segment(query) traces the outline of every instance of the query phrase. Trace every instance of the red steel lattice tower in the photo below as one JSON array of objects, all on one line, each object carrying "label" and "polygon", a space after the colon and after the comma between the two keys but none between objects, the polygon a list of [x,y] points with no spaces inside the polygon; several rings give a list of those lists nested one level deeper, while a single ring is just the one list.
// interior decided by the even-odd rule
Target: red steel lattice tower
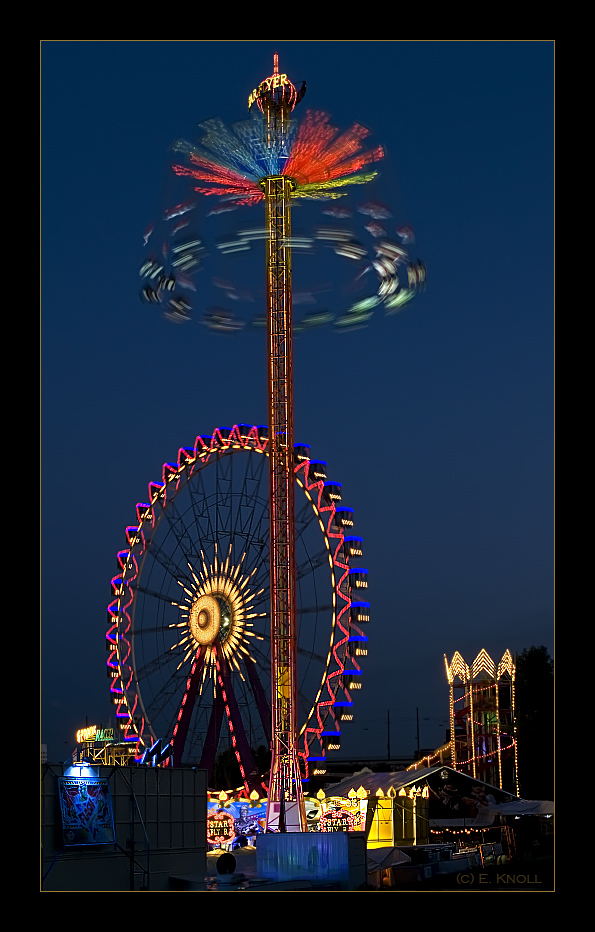
[{"label": "red steel lattice tower", "polygon": [[[271,673],[272,755],[268,795],[267,828],[283,831],[306,831],[306,822],[298,757],[296,656],[297,650],[295,573],[293,390],[291,259],[290,237],[291,233],[290,206],[295,183],[290,177],[281,174],[265,176],[260,183],[264,191],[267,232],[266,274],[267,278],[268,392],[269,426]],[[282,151],[288,129],[289,115],[302,95],[278,70],[278,58],[275,54],[273,75],[259,86],[254,99],[264,115],[264,147]]]}]

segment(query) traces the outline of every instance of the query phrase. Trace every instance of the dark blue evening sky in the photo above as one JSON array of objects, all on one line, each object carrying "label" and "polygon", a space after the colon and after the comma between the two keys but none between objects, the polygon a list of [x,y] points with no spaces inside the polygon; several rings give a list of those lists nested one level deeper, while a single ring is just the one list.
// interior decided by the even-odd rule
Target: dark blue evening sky
[{"label": "dark blue evening sky", "polygon": [[[168,148],[177,137],[198,138],[197,123],[217,115],[228,124],[245,118],[249,91],[271,72],[273,52],[294,84],[308,83],[301,109],[325,109],[342,130],[360,121],[388,151],[374,193],[357,191],[353,203],[372,195],[390,205],[395,221],[415,229],[415,253],[428,269],[428,289],[393,317],[378,311],[367,329],[338,335],[329,328],[302,335],[295,342],[295,430],[343,484],[344,503],[356,509],[355,533],[364,537],[373,619],[361,699],[341,753],[360,756],[386,753],[386,710],[390,712],[392,753],[409,755],[415,747],[415,714],[419,708],[422,747],[436,746],[444,740],[449,698],[443,656],[460,651],[469,663],[483,646],[495,658],[540,643],[553,650],[553,158],[554,46],[547,41],[210,42],[206,41],[42,41],[41,54],[42,362],[42,487],[41,736],[53,761],[67,758],[81,724],[106,722],[111,712],[105,670],[106,608],[125,529],[167,459],[220,424],[266,423],[266,360],[263,334],[216,335],[194,320],[178,327],[138,300],[144,231],[169,203]],[[351,269],[316,257],[294,259],[294,288],[325,276],[334,284],[329,300],[335,311],[346,310]],[[221,229],[263,223],[262,208],[254,206],[203,221],[205,238]],[[233,269],[257,295],[264,283],[264,264]],[[294,231],[320,222],[320,204],[294,210]]]}]

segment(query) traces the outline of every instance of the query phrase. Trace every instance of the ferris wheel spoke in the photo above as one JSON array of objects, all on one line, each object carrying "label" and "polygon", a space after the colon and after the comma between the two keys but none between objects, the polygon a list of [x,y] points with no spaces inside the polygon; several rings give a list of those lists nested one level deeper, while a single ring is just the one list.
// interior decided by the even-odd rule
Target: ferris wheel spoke
[{"label": "ferris wheel spoke", "polygon": [[193,537],[190,530],[184,520],[184,516],[178,511],[175,498],[170,509],[166,510],[165,516],[170,528],[171,532],[175,538],[179,549],[181,549],[187,560],[189,556],[193,555],[195,546]]},{"label": "ferris wheel spoke", "polygon": [[[150,589],[144,586],[132,584],[130,587],[133,592],[142,594],[166,603],[171,605],[171,597],[155,590]],[[149,630],[153,632],[161,630],[160,628],[151,628],[153,629],[142,629],[141,633],[145,633]]]},{"label": "ferris wheel spoke", "polygon": [[183,568],[167,554],[160,549],[154,548],[148,545],[146,553],[154,562],[159,564],[169,575],[174,582],[182,582],[189,586],[192,581],[187,564]]},{"label": "ferris wheel spoke", "polygon": [[300,526],[296,528],[296,546],[300,542],[306,539],[306,535],[310,534],[312,529],[319,521],[318,515],[313,510],[310,504],[309,509],[310,514],[306,520],[302,522]]},{"label": "ferris wheel spoke", "polygon": [[310,523],[312,518],[312,507],[310,502],[307,499],[300,510],[296,513],[295,518],[296,532]]},{"label": "ferris wheel spoke", "polygon": [[308,699],[308,698],[302,691],[298,690],[298,704],[301,713],[300,717],[305,721],[312,708],[311,700]]},{"label": "ferris wheel spoke", "polygon": [[[258,592],[267,587],[269,576],[269,571],[267,563],[260,562],[260,565],[256,564],[258,568],[255,574],[251,578],[251,583],[254,591]],[[258,606],[262,605],[264,599],[259,599]]]},{"label": "ferris wheel spoke", "polygon": [[[209,509],[204,506],[208,498],[203,475],[203,469],[197,470],[193,476],[194,482],[190,481],[186,484],[186,488],[188,489],[194,516],[195,527],[199,530],[199,540],[202,540],[204,536],[211,540],[215,540],[215,530],[212,524]],[[201,534],[200,529],[202,520],[206,525],[206,534]]]},{"label": "ferris wheel spoke", "polygon": [[[205,467],[193,475],[192,480],[187,485],[190,501],[189,509],[192,513],[192,522],[195,529],[195,538],[198,543],[198,550],[205,550],[209,551],[221,541],[217,529],[217,522],[213,523],[212,512],[216,507],[217,493],[207,488],[202,474]],[[199,555],[197,550],[195,556]]]},{"label": "ferris wheel spoke", "polygon": [[318,665],[322,665],[326,669],[328,662],[328,657],[323,656],[313,649],[313,648],[304,647],[298,648],[298,654],[302,657],[307,658],[305,669],[301,664],[299,670],[300,682],[303,683],[307,678],[310,671],[311,663],[315,664],[314,670]]},{"label": "ferris wheel spoke", "polygon": [[328,612],[333,610],[333,606],[330,602],[329,604],[317,605],[302,608],[298,606],[296,613],[298,615]]},{"label": "ferris wheel spoke", "polygon": [[[268,527],[268,501],[259,498],[258,491],[262,485],[263,473],[267,458],[263,456],[259,457],[256,469],[254,469],[254,457],[248,456],[246,460],[242,486],[238,496],[237,506],[233,530],[233,537],[237,534],[245,535],[251,539],[256,536],[260,540],[266,539],[266,530],[263,526],[264,521]],[[258,518],[256,518],[255,502],[259,504]],[[258,535],[253,529],[254,524],[258,530]]]},{"label": "ferris wheel spoke", "polygon": [[231,527],[231,504],[227,504],[230,500],[231,493],[233,486],[233,456],[227,454],[216,458],[215,465],[215,481],[216,487],[215,510],[215,534],[218,541],[225,533],[229,534]]},{"label": "ferris wheel spoke", "polygon": [[[155,695],[150,696],[150,711],[145,708],[147,712],[148,724],[157,731],[162,731],[158,737],[165,737],[168,739],[171,737],[178,711],[175,699],[183,685],[172,680]],[[165,692],[166,687],[169,689],[169,693]],[[167,712],[169,707],[172,712]]]},{"label": "ferris wheel spoke", "polygon": [[168,669],[176,659],[172,652],[171,656],[167,656],[163,653],[147,660],[143,665],[136,668],[136,675],[139,682],[146,682],[148,677],[155,672],[159,672],[166,678],[160,687],[154,682],[153,695],[154,701],[158,701],[161,697],[168,697],[169,692],[175,692],[179,685],[187,680],[187,673],[181,668],[168,672]]},{"label": "ferris wheel spoke", "polygon": [[[194,502],[182,512],[178,507],[178,498],[176,494],[171,503],[171,516],[166,512],[170,529],[178,545],[175,550],[179,549],[183,553],[186,564],[193,563],[199,558],[199,554],[205,543],[213,540],[214,531],[211,526],[208,504],[204,505],[202,513]],[[203,526],[205,517],[209,519],[206,534]]]},{"label": "ferris wheel spoke", "polygon": [[180,696],[183,695],[187,680],[187,675],[181,678],[174,676],[157,691],[151,698],[151,712],[150,719],[161,722],[164,716],[167,721],[166,729],[168,738],[171,738],[179,710]]},{"label": "ferris wheel spoke", "polygon": [[[270,655],[269,657],[270,646],[267,646],[265,654],[262,647],[255,645],[253,637],[250,640],[250,656],[255,662],[258,661],[259,668],[263,671],[266,671],[267,677],[270,673]],[[270,642],[270,637],[264,640]]]},{"label": "ferris wheel spoke", "polygon": [[309,558],[296,568],[296,579],[300,579],[314,572],[319,567],[327,563],[329,559],[328,551],[326,548]]},{"label": "ferris wheel spoke", "polygon": [[168,661],[176,659],[172,652],[172,655],[168,658],[164,655],[157,656],[151,660],[146,662],[143,666],[136,669],[136,673],[139,679],[146,677],[158,670],[161,670],[167,665]]},{"label": "ferris wheel spoke", "polygon": [[298,654],[302,656],[306,657],[310,660],[315,660],[323,664],[326,664],[327,658],[319,654],[305,648],[298,648]]}]

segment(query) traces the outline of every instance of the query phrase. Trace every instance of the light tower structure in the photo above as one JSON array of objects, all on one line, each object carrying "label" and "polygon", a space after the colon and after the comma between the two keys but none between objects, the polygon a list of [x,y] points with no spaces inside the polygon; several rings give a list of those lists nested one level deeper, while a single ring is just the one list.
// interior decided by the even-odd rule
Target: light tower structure
[{"label": "light tower structure", "polygon": [[494,661],[483,648],[469,666],[458,651],[449,663],[445,655],[445,666],[450,689],[450,739],[452,767],[486,783],[514,793],[518,793],[517,772],[517,750],[514,732],[515,696],[514,690],[516,668],[510,651],[506,649],[498,665]]},{"label": "light tower structure", "polygon": [[[297,650],[295,570],[294,474],[292,303],[291,276],[291,195],[297,184],[286,174],[264,176],[259,183],[264,192],[267,236],[266,274],[267,308],[269,444],[270,597],[271,631],[271,729],[272,754],[268,796],[267,828],[282,831],[306,831],[306,824],[297,746]],[[305,92],[305,83],[299,93],[278,67],[278,57],[275,53],[273,75],[263,81],[249,98],[249,107],[256,104],[263,114],[265,153],[273,150],[282,157],[287,148],[290,113]]]}]

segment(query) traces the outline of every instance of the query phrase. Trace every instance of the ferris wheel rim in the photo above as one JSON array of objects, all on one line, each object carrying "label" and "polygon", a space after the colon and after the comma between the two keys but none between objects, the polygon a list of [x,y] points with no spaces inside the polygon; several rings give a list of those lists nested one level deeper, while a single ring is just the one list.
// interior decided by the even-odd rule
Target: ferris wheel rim
[{"label": "ferris wheel rim", "polygon": [[[125,741],[135,744],[136,756],[147,746],[147,738],[156,739],[144,701],[136,664],[134,620],[137,606],[132,581],[140,577],[143,571],[138,558],[142,552],[142,565],[147,558],[148,552],[143,526],[149,521],[152,528],[156,528],[155,509],[161,509],[157,524],[165,518],[167,507],[174,503],[179,492],[190,482],[198,467],[198,473],[212,461],[214,454],[219,458],[241,451],[267,453],[268,433],[267,428],[235,424],[233,428],[217,428],[210,437],[210,445],[204,444],[205,437],[197,437],[194,448],[180,448],[177,464],[167,463],[163,465],[162,482],[149,484],[149,502],[137,504],[138,526],[127,527],[128,550],[120,551],[118,559],[123,572],[112,579],[112,587],[117,596],[108,609],[111,625],[106,638],[115,627],[119,630],[117,640],[124,646],[118,650],[116,665],[113,652],[107,662],[112,671],[112,695],[121,695],[117,715],[128,719],[124,732]],[[340,688],[348,694],[347,700],[337,705],[353,705],[342,678],[348,671],[343,663],[350,638],[349,611],[352,599],[344,584],[349,572],[348,559],[343,551],[345,535],[342,528],[332,524],[336,511],[334,503],[324,498],[324,481],[313,474],[312,462],[309,457],[296,462],[294,469],[296,480],[308,499],[320,526],[330,562],[333,597],[330,645],[318,691],[299,733],[301,745],[299,752],[307,768],[307,760],[324,760],[324,748],[322,756],[309,753],[317,739],[322,748],[322,734],[330,715],[335,725],[326,734],[340,734],[333,708]],[[140,726],[134,718],[140,716]],[[120,632],[118,617],[122,620]],[[113,673],[115,665],[119,673]]]}]

